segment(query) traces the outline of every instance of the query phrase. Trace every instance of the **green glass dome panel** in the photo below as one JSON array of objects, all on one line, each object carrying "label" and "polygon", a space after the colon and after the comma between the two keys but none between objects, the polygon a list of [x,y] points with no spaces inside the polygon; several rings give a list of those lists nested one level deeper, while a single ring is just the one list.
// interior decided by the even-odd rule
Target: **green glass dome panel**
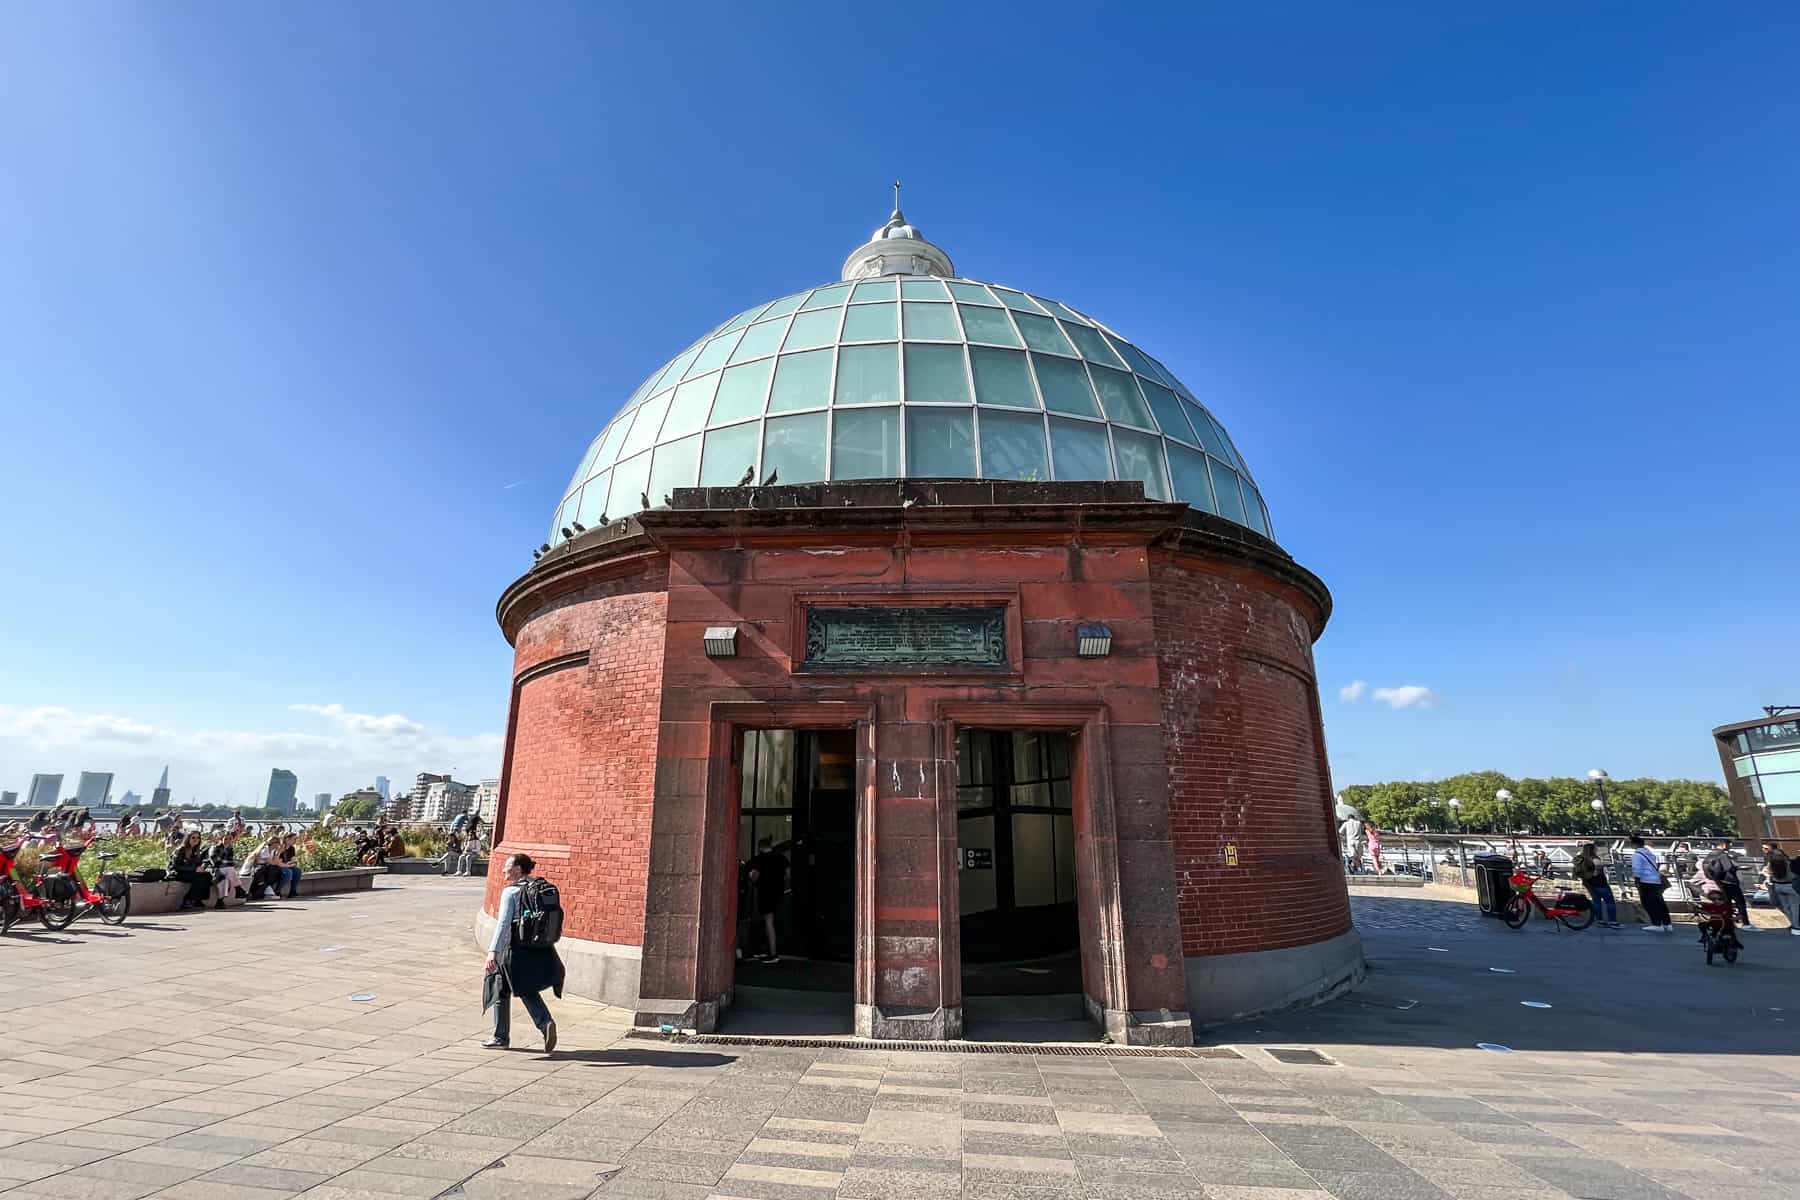
[{"label": "green glass dome panel", "polygon": [[735,485],[748,472],[759,481],[778,470],[780,483],[887,477],[1142,481],[1148,498],[1173,498],[1271,537],[1266,505],[1235,446],[1213,414],[1164,365],[1109,327],[1059,301],[965,278],[890,277],[829,284],[744,309],[650,374],[584,449],[554,519],[549,541],[560,544],[572,523],[624,517],[682,487]]}]

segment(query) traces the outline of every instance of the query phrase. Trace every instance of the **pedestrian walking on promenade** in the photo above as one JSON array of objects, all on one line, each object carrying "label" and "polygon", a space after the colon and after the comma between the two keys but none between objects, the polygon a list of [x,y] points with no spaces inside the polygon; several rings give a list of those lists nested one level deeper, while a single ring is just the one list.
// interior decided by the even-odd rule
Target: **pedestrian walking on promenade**
[{"label": "pedestrian walking on promenade", "polygon": [[516,993],[542,1036],[546,1055],[556,1049],[557,1026],[540,993],[549,988],[560,999],[564,984],[564,967],[553,946],[561,931],[560,897],[555,886],[532,874],[536,863],[526,854],[516,852],[507,859],[504,871],[506,886],[501,894],[496,924],[486,961],[483,1005],[495,1009],[493,1035],[482,1046],[492,1049],[509,1047],[511,998]]},{"label": "pedestrian walking on promenade", "polygon": [[1653,851],[1647,848],[1642,835],[1632,834],[1629,840],[1634,849],[1631,860],[1631,871],[1638,890],[1641,905],[1649,922],[1644,928],[1651,931],[1667,933],[1672,931],[1672,921],[1663,893],[1669,882],[1662,870]]},{"label": "pedestrian walking on promenade", "polygon": [[1364,848],[1364,824],[1352,810],[1350,815],[1344,818],[1339,828],[1341,850],[1346,860],[1346,870],[1353,874],[1361,873]]},{"label": "pedestrian walking on promenade", "polygon": [[1726,901],[1732,903],[1737,911],[1739,927],[1746,931],[1753,930],[1746,896],[1741,885],[1738,863],[1731,851],[1730,839],[1719,839],[1712,850],[1700,862],[1700,873],[1706,878],[1718,883]]},{"label": "pedestrian walking on promenade", "polygon": [[1796,889],[1796,878],[1790,858],[1783,850],[1779,842],[1766,840],[1761,844],[1765,862],[1763,874],[1772,900],[1790,921],[1790,935],[1800,936],[1800,893]]},{"label": "pedestrian walking on promenade", "polygon": [[1581,842],[1573,861],[1574,874],[1588,893],[1594,905],[1597,919],[1608,928],[1618,928],[1616,899],[1599,858],[1597,848],[1593,841]]}]

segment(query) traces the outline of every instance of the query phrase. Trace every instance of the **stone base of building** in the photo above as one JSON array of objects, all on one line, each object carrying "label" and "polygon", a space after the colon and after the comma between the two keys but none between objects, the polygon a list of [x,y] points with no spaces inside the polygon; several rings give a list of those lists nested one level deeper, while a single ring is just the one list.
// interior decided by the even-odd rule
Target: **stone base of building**
[{"label": "stone base of building", "polygon": [[712,1000],[700,1000],[641,998],[633,1006],[633,1026],[639,1028],[654,1029],[669,1028],[703,1034],[716,1032],[720,1015],[729,1005],[731,999],[728,995]]},{"label": "stone base of building", "polygon": [[[557,943],[556,950],[564,965],[566,993],[624,1008],[637,1009],[641,967],[641,948],[581,939],[565,937]],[[478,913],[476,924],[476,945],[483,950],[491,943],[496,919],[483,911]]]},{"label": "stone base of building", "polygon": [[1188,956],[1184,963],[1192,1024],[1201,1026],[1227,1023],[1279,1010],[1321,1003],[1359,986],[1367,973],[1360,936],[1354,927],[1331,939],[1302,946],[1224,955]]},{"label": "stone base of building", "polygon": [[1188,1012],[1164,1010],[1136,1012],[1104,1008],[1091,997],[1083,996],[1088,1017],[1114,1044],[1134,1046],[1188,1046],[1193,1044],[1192,1021]]},{"label": "stone base of building", "polygon": [[854,1027],[856,1036],[870,1039],[912,1041],[939,1041],[962,1038],[963,1012],[961,1006],[912,1009],[877,1005],[855,1004],[854,1009]]}]

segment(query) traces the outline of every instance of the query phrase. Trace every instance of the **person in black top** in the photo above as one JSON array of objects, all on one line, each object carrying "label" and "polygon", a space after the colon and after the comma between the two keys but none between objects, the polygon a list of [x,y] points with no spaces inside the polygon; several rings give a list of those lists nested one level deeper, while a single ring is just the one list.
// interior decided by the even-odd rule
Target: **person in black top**
[{"label": "person in black top", "polygon": [[214,908],[224,908],[227,889],[239,900],[246,899],[247,893],[242,885],[235,858],[235,845],[236,835],[227,827],[216,833],[208,855],[208,865],[219,884],[219,896]]},{"label": "person in black top", "polygon": [[764,837],[758,844],[759,853],[750,860],[748,875],[757,914],[761,918],[765,936],[766,952],[758,957],[764,962],[776,963],[780,962],[776,931],[776,918],[786,887],[788,864],[786,858],[773,848],[771,838]]},{"label": "person in black top", "polygon": [[[206,867],[207,858],[198,830],[189,833],[173,850],[167,874],[171,878],[188,884],[188,890],[180,905],[181,909],[204,909],[214,883],[214,875]],[[218,907],[224,907],[222,898]]]},{"label": "person in black top", "polygon": [[279,877],[277,883],[277,894],[285,885],[287,898],[297,898],[297,886],[303,874],[298,864],[297,851],[294,834],[287,833],[282,836],[281,846],[272,858],[279,871]]}]

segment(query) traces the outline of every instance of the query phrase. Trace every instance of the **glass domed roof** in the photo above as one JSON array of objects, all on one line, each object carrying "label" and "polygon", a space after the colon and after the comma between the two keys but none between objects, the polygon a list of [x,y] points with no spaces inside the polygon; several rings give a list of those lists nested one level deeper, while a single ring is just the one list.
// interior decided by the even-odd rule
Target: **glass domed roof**
[{"label": "glass domed roof", "polygon": [[588,528],[664,503],[676,487],[737,485],[746,478],[783,484],[879,478],[972,478],[1022,480],[1138,480],[1152,500],[1178,500],[1272,536],[1263,499],[1224,428],[1167,369],[1109,328],[1057,301],[969,279],[891,274],[828,284],[747,309],[700,339],[645,379],[586,451],[553,521],[550,542],[558,545],[576,523]]}]

